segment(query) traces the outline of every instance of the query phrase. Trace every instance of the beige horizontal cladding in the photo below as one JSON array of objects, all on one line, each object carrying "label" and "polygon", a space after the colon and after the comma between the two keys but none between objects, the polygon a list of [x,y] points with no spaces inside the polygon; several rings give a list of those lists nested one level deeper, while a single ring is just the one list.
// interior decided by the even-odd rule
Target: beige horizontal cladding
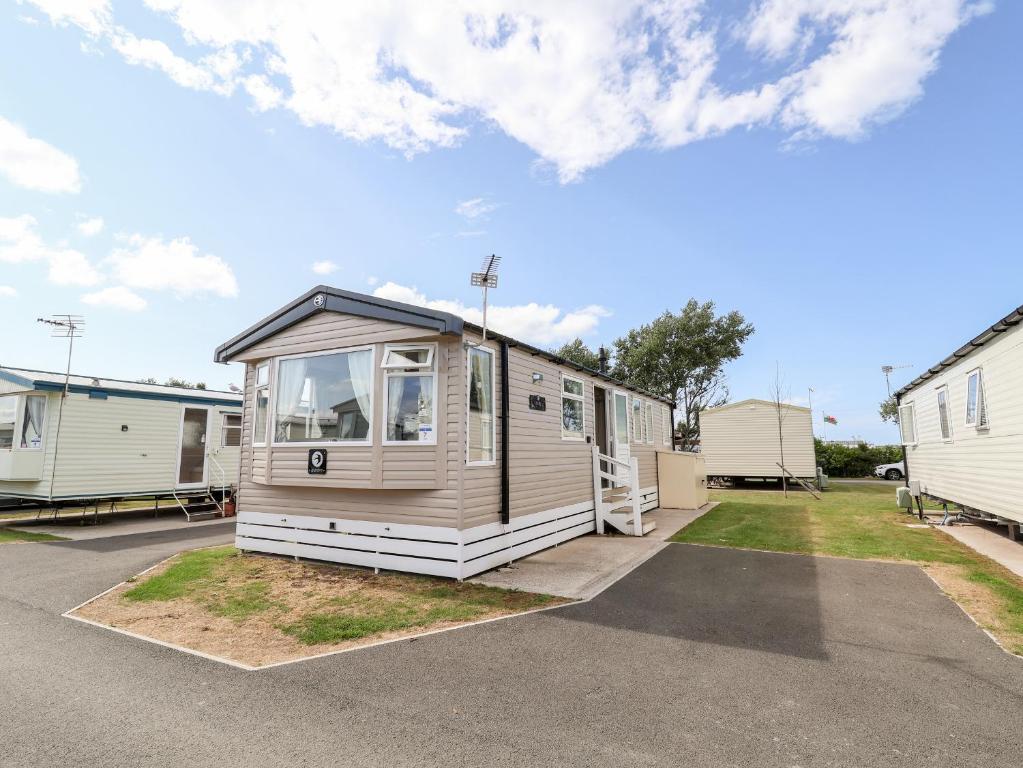
[{"label": "beige horizontal cladding", "polygon": [[805,408],[783,405],[782,431],[783,441],[779,445],[779,427],[777,410],[772,402],[760,400],[746,400],[716,408],[703,410],[700,414],[701,452],[705,459],[707,476],[742,477],[780,477],[782,472],[778,464],[782,459],[783,448],[785,466],[794,476],[811,478],[816,476],[816,463],[810,410]]}]

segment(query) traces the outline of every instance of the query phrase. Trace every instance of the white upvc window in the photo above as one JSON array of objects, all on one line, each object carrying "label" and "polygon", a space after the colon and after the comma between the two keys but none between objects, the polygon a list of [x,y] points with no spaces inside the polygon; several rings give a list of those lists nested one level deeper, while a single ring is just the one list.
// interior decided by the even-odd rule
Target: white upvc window
[{"label": "white upvc window", "polygon": [[984,428],[988,426],[988,417],[982,370],[978,368],[968,374],[965,422],[967,426],[971,426],[979,428]]},{"label": "white upvc window", "polygon": [[385,344],[381,368],[385,371],[383,441],[384,445],[436,444],[436,399],[437,381],[435,367],[436,344]]},{"label": "white upvc window", "polygon": [[585,390],[583,381],[563,373],[562,378],[562,440],[581,441],[585,439],[585,415],[584,394]]},{"label": "white upvc window", "polygon": [[904,445],[916,445],[917,441],[915,419],[915,406],[911,403],[905,405],[899,406],[898,411],[901,442]]},{"label": "white upvc window", "polygon": [[671,410],[666,406],[662,406],[662,441],[664,445],[672,445],[672,437]]},{"label": "white upvc window", "polygon": [[633,442],[640,443],[644,442],[644,430],[645,420],[643,417],[643,402],[638,398],[633,395],[632,402],[632,438]]},{"label": "white upvc window", "polygon": [[653,404],[649,402],[645,404],[645,433],[646,443],[650,444],[654,444],[653,425]]},{"label": "white upvc window", "polygon": [[467,390],[468,388],[466,463],[470,466],[489,466],[495,464],[496,454],[495,385],[495,358],[493,350],[479,346],[469,346],[468,351]]},{"label": "white upvc window", "polygon": [[241,444],[242,422],[242,418],[240,414],[222,413],[221,438],[221,447],[239,447]]},{"label": "white upvc window", "polygon": [[15,433],[15,427],[17,416],[19,397],[15,395],[9,395],[0,397],[0,449],[7,450],[13,448]]},{"label": "white upvc window", "polygon": [[277,358],[273,379],[272,418],[272,440],[274,445],[372,445],[371,431],[374,355],[373,346],[366,346]]},{"label": "white upvc window", "polygon": [[254,393],[253,433],[252,440],[254,446],[265,446],[267,441],[270,385],[270,365],[268,361],[256,365]]},{"label": "white upvc window", "polygon": [[941,435],[943,441],[950,441],[952,437],[947,385],[938,388],[936,393],[937,399],[939,428]]}]

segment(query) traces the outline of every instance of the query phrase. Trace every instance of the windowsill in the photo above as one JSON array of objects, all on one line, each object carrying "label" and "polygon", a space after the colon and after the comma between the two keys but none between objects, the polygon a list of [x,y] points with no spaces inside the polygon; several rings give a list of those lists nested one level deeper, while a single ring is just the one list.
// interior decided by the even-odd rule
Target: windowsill
[{"label": "windowsill", "polygon": [[494,467],[497,463],[495,459],[490,461],[481,462],[466,462],[466,467],[469,468]]},{"label": "windowsill", "polygon": [[436,447],[437,443],[436,439],[431,441],[384,441],[380,444],[385,447],[398,447],[413,446]]},{"label": "windowsill", "polygon": [[585,442],[585,437],[567,437],[563,435],[561,439],[564,442]]}]

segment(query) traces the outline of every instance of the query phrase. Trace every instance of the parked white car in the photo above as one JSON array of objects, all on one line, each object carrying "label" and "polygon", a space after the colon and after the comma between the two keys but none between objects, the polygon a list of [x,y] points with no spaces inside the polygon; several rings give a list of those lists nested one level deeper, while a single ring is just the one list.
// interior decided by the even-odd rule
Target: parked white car
[{"label": "parked white car", "polygon": [[898,462],[879,465],[875,467],[874,474],[879,477],[889,480],[900,480],[904,478],[905,474],[903,462]]}]

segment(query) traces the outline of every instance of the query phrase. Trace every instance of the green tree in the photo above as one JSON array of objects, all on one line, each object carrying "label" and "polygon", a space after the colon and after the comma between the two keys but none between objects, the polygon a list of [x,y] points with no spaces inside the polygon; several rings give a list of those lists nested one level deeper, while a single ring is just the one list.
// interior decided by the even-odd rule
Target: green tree
[{"label": "green tree", "polygon": [[579,338],[551,351],[556,355],[593,370],[599,370],[599,353],[592,350]]},{"label": "green tree", "polygon": [[741,356],[742,346],[755,329],[737,310],[718,316],[713,302],[700,303],[691,298],[678,314],[666,312],[651,323],[631,331],[614,342],[614,376],[648,391],[675,400],[677,427],[683,449],[691,448],[699,438],[699,412],[704,408],[720,405],[727,401],[728,395],[723,369],[724,364]]},{"label": "green tree", "polygon": [[890,422],[898,424],[898,407],[895,397],[891,396],[882,401],[879,406],[879,414],[882,422]]},{"label": "green tree", "polygon": [[[162,384],[166,386],[202,390],[207,390],[207,385],[203,382],[192,383],[184,379],[175,377],[170,377]],[[160,383],[153,377],[146,378],[137,380],[138,383],[157,385]]]}]

